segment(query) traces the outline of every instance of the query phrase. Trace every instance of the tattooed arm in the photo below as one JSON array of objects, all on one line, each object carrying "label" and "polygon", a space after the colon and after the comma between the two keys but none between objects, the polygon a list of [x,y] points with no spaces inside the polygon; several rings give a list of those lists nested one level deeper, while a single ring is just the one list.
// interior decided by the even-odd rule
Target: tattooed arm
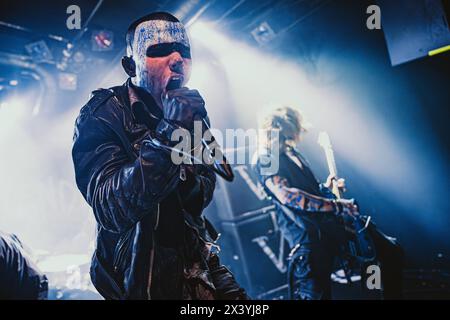
[{"label": "tattooed arm", "polygon": [[287,180],[279,176],[273,176],[265,181],[265,185],[280,203],[292,209],[308,212],[330,212],[343,213],[352,216],[358,215],[358,207],[355,205],[353,200],[341,199],[335,200],[317,196],[308,193],[297,188],[289,187]]},{"label": "tattooed arm", "polygon": [[277,199],[282,204],[293,209],[310,212],[330,212],[337,211],[336,205],[333,200],[313,195],[296,188],[289,187],[287,180],[279,176],[273,176],[265,181],[266,186]]}]

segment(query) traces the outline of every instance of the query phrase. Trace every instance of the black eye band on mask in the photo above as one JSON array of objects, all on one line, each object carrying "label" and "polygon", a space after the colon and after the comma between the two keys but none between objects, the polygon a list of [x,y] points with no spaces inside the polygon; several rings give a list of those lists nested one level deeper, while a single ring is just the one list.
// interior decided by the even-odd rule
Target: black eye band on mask
[{"label": "black eye band on mask", "polygon": [[146,56],[154,58],[159,57],[164,57],[169,55],[174,52],[178,52],[183,58],[191,59],[190,48],[182,44],[178,43],[162,43],[160,44],[156,44],[149,47],[148,48],[146,52]]}]

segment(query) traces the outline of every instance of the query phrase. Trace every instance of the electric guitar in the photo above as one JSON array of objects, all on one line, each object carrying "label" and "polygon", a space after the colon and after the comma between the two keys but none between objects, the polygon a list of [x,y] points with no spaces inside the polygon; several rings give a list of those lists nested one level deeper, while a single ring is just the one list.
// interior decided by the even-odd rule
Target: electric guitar
[{"label": "electric guitar", "polygon": [[[368,228],[371,219],[370,216],[366,216],[356,215],[358,216],[346,217],[343,218],[350,221],[349,226],[346,225],[346,230],[350,232],[354,235],[353,240],[350,244],[352,255],[365,262],[374,260],[376,255],[373,241],[368,232]],[[329,172],[332,176],[337,177],[338,174],[333,149],[329,136],[327,132],[319,132],[318,144],[324,149],[328,166]],[[343,191],[338,186],[336,180],[333,180],[331,190],[337,199],[342,199]]]}]

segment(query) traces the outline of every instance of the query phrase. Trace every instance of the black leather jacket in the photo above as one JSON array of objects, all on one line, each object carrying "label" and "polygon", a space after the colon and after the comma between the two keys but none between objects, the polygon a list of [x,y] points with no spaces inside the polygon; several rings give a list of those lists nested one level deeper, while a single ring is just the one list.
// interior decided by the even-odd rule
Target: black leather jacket
[{"label": "black leather jacket", "polygon": [[[107,89],[96,90],[89,101],[81,110],[75,124],[74,143],[72,153],[75,170],[77,186],[86,200],[92,208],[97,222],[97,242],[91,265],[91,278],[99,293],[108,299],[118,299],[181,298],[177,283],[172,288],[162,279],[154,279],[155,248],[170,248],[163,255],[169,252],[178,252],[183,246],[187,229],[191,230],[205,242],[212,242],[216,240],[217,235],[211,225],[201,215],[202,210],[208,205],[211,200],[215,186],[215,174],[202,166],[197,166],[195,174],[189,174],[186,181],[180,181],[180,167],[172,163],[170,155],[150,142],[152,138],[161,138],[169,135],[173,127],[164,120],[158,120],[161,116],[160,111],[153,100],[142,100],[129,79],[124,85]],[[182,273],[182,265],[177,267],[172,266],[167,270],[164,277],[178,279]]]},{"label": "black leather jacket", "polygon": [[8,234],[0,231],[0,300],[24,300],[47,299],[48,289],[48,282],[47,278],[37,267],[30,257],[31,253],[29,249],[25,247],[15,234]]}]

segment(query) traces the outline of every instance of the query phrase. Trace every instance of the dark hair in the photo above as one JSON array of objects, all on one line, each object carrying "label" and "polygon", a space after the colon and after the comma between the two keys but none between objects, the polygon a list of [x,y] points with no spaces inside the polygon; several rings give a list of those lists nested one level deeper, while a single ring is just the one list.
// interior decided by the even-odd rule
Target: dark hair
[{"label": "dark hair", "polygon": [[127,31],[126,36],[126,41],[127,47],[131,48],[134,40],[134,34],[137,26],[141,23],[145,21],[158,20],[162,20],[172,22],[180,22],[176,17],[169,13],[165,12],[153,12],[138,19],[131,23]]}]

